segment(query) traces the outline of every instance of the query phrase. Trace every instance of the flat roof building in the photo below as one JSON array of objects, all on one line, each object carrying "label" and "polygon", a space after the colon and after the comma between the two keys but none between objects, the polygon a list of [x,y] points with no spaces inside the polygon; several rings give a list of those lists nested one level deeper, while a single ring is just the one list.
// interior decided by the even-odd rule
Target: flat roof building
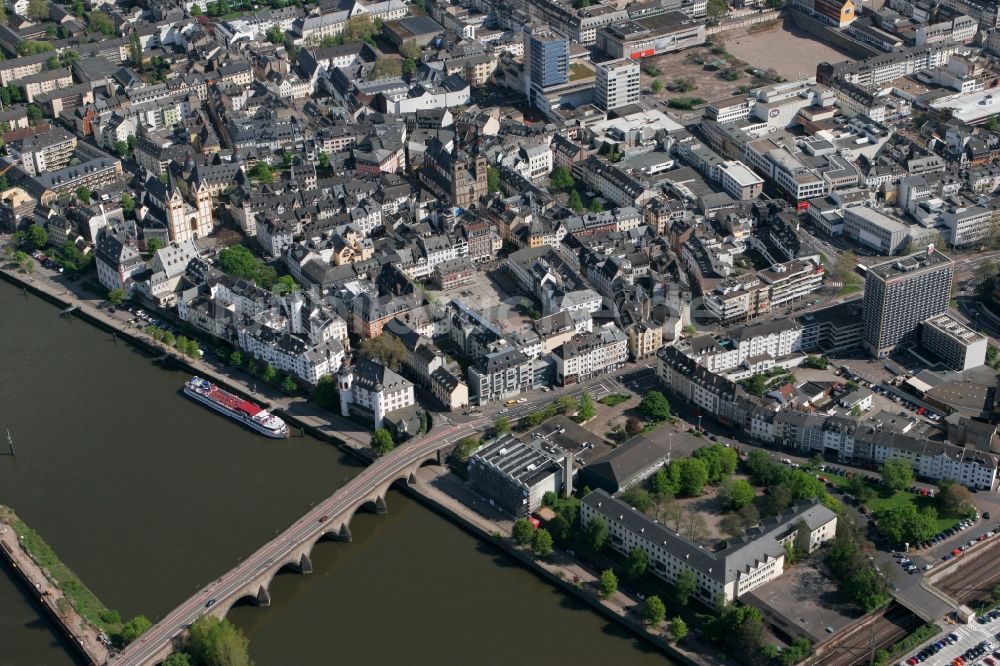
[{"label": "flat roof building", "polygon": [[607,111],[639,102],[640,96],[640,67],[638,63],[629,59],[622,58],[617,60],[601,63],[595,65],[596,75],[595,100],[598,107],[603,110]]},{"label": "flat roof building", "polygon": [[916,343],[921,323],[948,310],[955,262],[928,245],[928,249],[868,267],[864,297],[864,344],[867,351],[878,358],[884,358],[902,346]]},{"label": "flat roof building", "polygon": [[921,329],[921,346],[936,355],[956,371],[963,371],[986,364],[987,338],[964,325],[949,314],[942,314],[930,318],[923,322]]},{"label": "flat roof building", "polygon": [[504,510],[516,517],[526,517],[541,506],[543,495],[547,492],[559,493],[563,486],[563,468],[539,447],[522,442],[508,433],[477,451],[470,459],[468,464],[469,480],[472,487]]}]

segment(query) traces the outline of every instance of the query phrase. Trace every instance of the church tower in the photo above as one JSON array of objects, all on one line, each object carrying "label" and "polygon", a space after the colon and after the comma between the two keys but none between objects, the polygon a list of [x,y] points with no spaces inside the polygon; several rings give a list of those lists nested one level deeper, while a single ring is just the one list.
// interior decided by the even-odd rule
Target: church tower
[{"label": "church tower", "polygon": [[341,414],[345,417],[349,415],[349,406],[353,401],[352,387],[353,379],[353,374],[350,366],[349,359],[345,358],[341,367],[338,373],[338,384],[341,409]]}]

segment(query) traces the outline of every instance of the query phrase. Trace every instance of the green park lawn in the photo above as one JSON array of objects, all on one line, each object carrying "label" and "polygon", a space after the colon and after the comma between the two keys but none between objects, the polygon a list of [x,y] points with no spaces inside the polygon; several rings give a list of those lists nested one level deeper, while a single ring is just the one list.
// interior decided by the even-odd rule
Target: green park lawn
[{"label": "green park lawn", "polygon": [[[914,494],[903,490],[887,496],[879,493],[866,504],[869,511],[876,514],[885,510],[902,506],[908,503],[913,503],[918,510],[928,506],[936,508],[936,503],[934,498]],[[935,524],[935,534],[953,526],[958,523],[960,519],[939,517]]]}]

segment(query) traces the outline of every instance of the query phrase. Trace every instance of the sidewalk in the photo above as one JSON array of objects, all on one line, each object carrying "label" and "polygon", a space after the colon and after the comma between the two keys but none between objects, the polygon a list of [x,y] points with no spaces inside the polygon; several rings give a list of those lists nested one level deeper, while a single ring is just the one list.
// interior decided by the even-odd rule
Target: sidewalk
[{"label": "sidewalk", "polygon": [[41,569],[21,547],[16,534],[12,527],[4,523],[0,523],[0,547],[4,552],[4,557],[11,561],[13,568],[18,569],[21,575],[37,592],[39,601],[50,611],[50,615],[57,620],[63,630],[77,645],[92,664],[104,664],[108,658],[108,649],[98,638],[100,630],[90,625],[79,615],[66,598],[60,589],[52,585]]}]

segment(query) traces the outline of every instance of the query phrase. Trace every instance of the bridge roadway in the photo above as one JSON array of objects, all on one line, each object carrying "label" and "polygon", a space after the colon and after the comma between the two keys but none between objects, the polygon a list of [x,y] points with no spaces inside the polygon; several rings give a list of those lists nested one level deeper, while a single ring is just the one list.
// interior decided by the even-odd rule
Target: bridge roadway
[{"label": "bridge roadway", "polygon": [[[240,598],[244,597],[247,586],[277,565],[278,570],[287,564],[285,560],[305,543],[309,547],[340,524],[347,524],[339,518],[347,513],[349,518],[358,507],[370,501],[370,496],[384,494],[386,487],[400,478],[406,479],[404,471],[435,456],[439,449],[450,444],[445,438],[461,428],[453,424],[436,430],[420,440],[401,447],[378,459],[332,495],[300,518],[282,533],[217,580],[204,587],[168,614],[141,637],[108,662],[116,666],[139,666],[163,660],[172,648],[174,640],[185,632],[186,627],[203,615],[228,608]],[[328,516],[327,520],[320,522],[322,516]],[[211,607],[206,604],[215,599]]]}]

